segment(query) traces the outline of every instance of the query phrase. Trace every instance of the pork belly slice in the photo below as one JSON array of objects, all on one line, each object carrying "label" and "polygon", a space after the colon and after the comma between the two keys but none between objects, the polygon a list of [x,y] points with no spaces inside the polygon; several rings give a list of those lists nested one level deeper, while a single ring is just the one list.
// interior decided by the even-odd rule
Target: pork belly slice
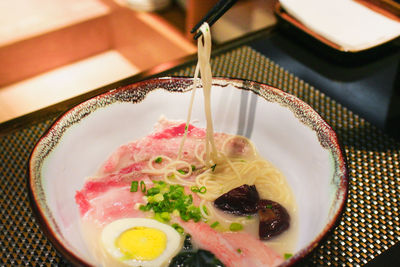
[{"label": "pork belly slice", "polygon": [[201,222],[196,223],[191,221],[187,222],[180,221],[180,223],[187,233],[191,235],[194,242],[201,248],[211,252],[222,262],[229,267],[233,267],[250,266],[255,267],[260,266],[277,266],[283,262],[283,258],[265,244],[250,234],[243,232],[226,232],[224,233],[218,232],[205,223]]}]

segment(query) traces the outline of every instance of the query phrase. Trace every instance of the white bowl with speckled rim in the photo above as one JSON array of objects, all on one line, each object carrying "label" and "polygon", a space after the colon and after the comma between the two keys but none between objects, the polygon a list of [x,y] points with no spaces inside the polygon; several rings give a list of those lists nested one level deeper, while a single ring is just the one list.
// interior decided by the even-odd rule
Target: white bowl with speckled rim
[{"label": "white bowl with speckled rim", "polygon": [[[78,208],[74,200],[75,192],[82,188],[86,177],[94,174],[107,157],[121,145],[148,135],[162,114],[172,120],[185,120],[190,96],[192,79],[167,77],[143,81],[107,92],[78,105],[59,117],[41,138],[31,153],[29,164],[29,175],[28,180],[31,205],[44,232],[60,253],[73,263],[81,265],[93,265],[94,261],[85,245],[80,233]],[[212,96],[212,106],[213,118],[216,131],[244,135],[254,142],[260,154],[283,172],[294,193],[298,207],[298,239],[295,246],[296,254],[283,264],[290,265],[304,258],[334,226],[340,216],[346,201],[348,183],[345,162],[336,135],[329,125],[309,106],[297,98],[278,89],[254,82],[216,77],[213,81]],[[192,118],[199,121],[196,126],[205,127],[202,92],[197,91]]]}]

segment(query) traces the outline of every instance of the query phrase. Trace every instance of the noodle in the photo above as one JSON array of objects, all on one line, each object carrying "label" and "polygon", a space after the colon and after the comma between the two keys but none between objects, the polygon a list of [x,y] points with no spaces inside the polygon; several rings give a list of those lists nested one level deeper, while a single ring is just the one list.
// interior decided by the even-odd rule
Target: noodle
[{"label": "noodle", "polygon": [[[211,46],[211,37],[209,27],[205,22],[200,28],[203,39],[198,38],[198,62],[195,71],[191,96],[184,134],[179,147],[179,151],[176,160],[160,155],[166,161],[161,168],[155,168],[153,164],[156,157],[150,159],[148,164],[149,169],[143,170],[144,173],[156,176],[162,176],[165,182],[190,186],[196,185],[198,188],[205,187],[207,190],[204,194],[196,193],[201,198],[200,207],[202,215],[205,219],[222,219],[217,210],[210,203],[223,194],[244,184],[255,185],[259,193],[261,198],[266,198],[280,203],[285,206],[293,201],[292,195],[283,175],[268,162],[259,156],[253,143],[245,137],[239,136],[229,136],[223,141],[218,150],[214,138],[214,132],[211,114],[211,96],[212,76],[210,64]],[[197,145],[194,149],[194,157],[200,164],[200,171],[205,170],[199,174],[193,172],[190,164],[181,159],[191,117],[195,93],[197,86],[199,73],[201,76],[204,98],[204,105],[206,120],[206,135],[205,142]],[[246,145],[249,151],[247,157],[238,157],[231,154],[228,148],[230,143],[238,140]],[[239,216],[231,220],[224,217],[224,222],[235,222],[246,223],[245,219]],[[187,170],[187,172],[179,172],[183,169]]]}]

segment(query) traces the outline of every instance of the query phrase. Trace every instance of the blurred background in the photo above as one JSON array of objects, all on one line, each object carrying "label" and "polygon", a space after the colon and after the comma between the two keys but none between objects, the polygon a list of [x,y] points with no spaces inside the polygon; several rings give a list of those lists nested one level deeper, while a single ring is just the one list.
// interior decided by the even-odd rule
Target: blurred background
[{"label": "blurred background", "polygon": [[[196,46],[189,31],[218,0],[41,0],[0,1],[0,123],[48,106],[165,63],[196,53]],[[212,27],[214,43],[219,44],[277,23],[273,13],[273,0],[240,0]]]}]

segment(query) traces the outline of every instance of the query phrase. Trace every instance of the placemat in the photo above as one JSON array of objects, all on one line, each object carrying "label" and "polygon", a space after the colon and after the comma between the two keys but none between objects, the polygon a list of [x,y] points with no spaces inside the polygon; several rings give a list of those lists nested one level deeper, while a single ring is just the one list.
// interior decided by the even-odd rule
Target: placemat
[{"label": "placemat", "polygon": [[[326,266],[363,265],[388,248],[400,241],[400,228],[398,202],[400,198],[400,171],[399,164],[400,144],[360,117],[325,95],[308,83],[299,79],[264,56],[246,45],[212,57],[213,75],[218,76],[247,79],[269,84],[297,96],[312,106],[335,130],[343,147],[348,164],[349,180],[349,199],[339,224],[323,243],[314,250],[306,265],[313,266],[318,265]],[[39,229],[30,210],[26,188],[26,172],[28,157],[38,139],[55,118],[53,118],[0,137],[0,206],[1,220],[0,229],[1,265],[10,266],[39,266],[46,265],[67,266],[68,262],[56,251]],[[188,66],[169,74],[176,76],[193,76],[194,66]]]}]

